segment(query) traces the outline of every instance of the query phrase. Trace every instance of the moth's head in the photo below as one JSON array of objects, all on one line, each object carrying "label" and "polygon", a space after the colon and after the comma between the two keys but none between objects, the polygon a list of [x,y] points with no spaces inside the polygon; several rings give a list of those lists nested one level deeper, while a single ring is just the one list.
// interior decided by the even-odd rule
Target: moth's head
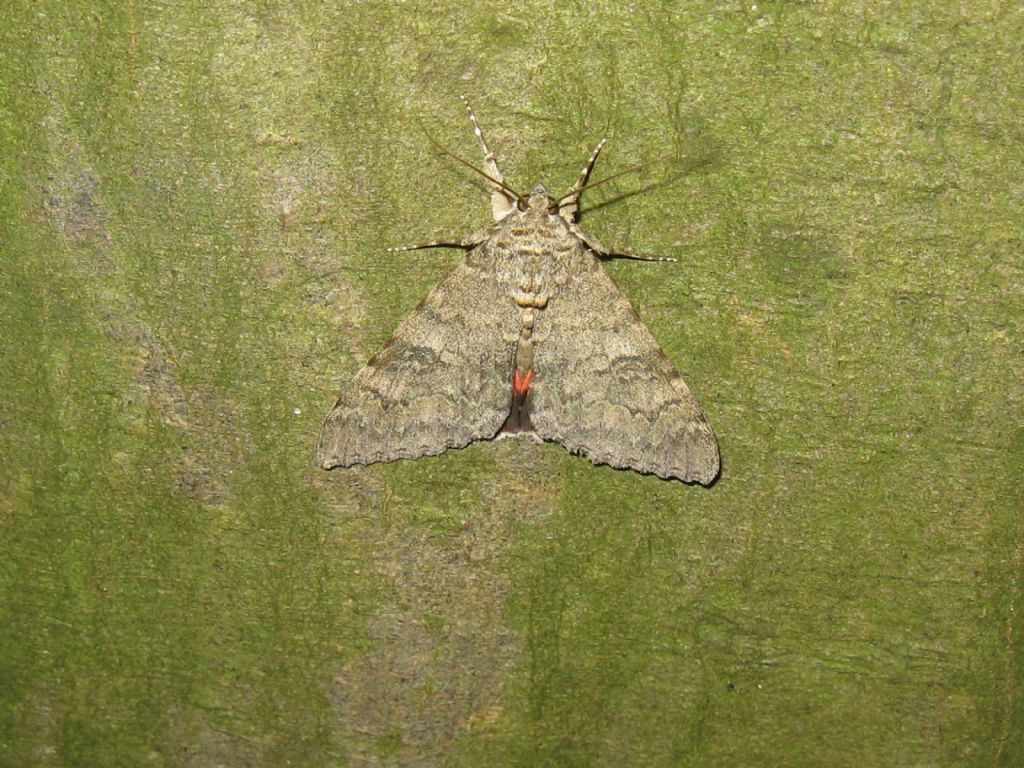
[{"label": "moth's head", "polygon": [[552,214],[558,214],[558,201],[551,197],[546,186],[541,183],[537,183],[531,190],[529,196],[525,199],[520,198],[520,209],[524,211],[528,210],[543,211],[545,210]]}]

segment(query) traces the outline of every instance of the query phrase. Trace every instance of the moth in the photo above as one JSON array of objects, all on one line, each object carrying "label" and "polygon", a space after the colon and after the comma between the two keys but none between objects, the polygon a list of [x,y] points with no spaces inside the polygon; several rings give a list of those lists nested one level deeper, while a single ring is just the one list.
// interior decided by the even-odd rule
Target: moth
[{"label": "moth", "polygon": [[482,174],[490,188],[494,223],[465,238],[388,249],[394,251],[443,246],[467,249],[467,257],[441,280],[340,394],[322,426],[315,454],[323,469],[435,455],[482,439],[524,434],[556,443],[597,463],[708,485],[718,476],[720,462],[715,436],[690,390],[599,260],[615,256],[577,225],[579,199],[606,139],[601,139],[569,192],[556,200],[540,182],[525,196],[507,186],[470,106],[465,105],[484,156]]}]

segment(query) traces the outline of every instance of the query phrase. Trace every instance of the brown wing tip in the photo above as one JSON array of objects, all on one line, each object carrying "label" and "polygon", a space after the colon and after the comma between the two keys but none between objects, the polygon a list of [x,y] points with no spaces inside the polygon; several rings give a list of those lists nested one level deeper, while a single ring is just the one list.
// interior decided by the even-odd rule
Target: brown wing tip
[{"label": "brown wing tip", "polygon": [[344,463],[336,450],[332,450],[329,444],[328,446],[322,433],[317,444],[315,453],[316,461],[320,468],[325,470],[329,470],[342,465]]},{"label": "brown wing tip", "polygon": [[687,478],[681,478],[684,482],[697,483],[706,487],[710,486],[715,483],[720,475],[720,468],[717,460],[713,465],[691,473]]},{"label": "brown wing tip", "polygon": [[705,418],[700,413],[700,422],[701,428],[698,429],[701,439],[688,451],[687,460],[686,482],[696,482],[706,487],[712,485],[719,477],[721,468],[720,455],[716,439]]}]

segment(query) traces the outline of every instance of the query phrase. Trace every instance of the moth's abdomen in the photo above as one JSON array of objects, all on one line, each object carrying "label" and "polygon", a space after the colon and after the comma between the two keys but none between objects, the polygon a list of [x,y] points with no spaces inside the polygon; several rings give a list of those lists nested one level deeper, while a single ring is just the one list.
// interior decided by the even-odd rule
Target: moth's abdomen
[{"label": "moth's abdomen", "polygon": [[527,307],[520,318],[520,331],[513,359],[513,366],[510,411],[501,431],[511,434],[534,431],[530,417],[531,383],[534,375],[533,364],[533,344],[534,310]]}]

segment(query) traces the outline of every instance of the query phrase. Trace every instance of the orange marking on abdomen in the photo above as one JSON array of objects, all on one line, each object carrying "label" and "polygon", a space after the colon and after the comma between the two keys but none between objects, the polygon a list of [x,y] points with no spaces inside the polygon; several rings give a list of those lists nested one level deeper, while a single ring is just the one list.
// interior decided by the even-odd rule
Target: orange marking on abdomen
[{"label": "orange marking on abdomen", "polygon": [[514,373],[513,390],[514,394],[522,396],[528,392],[533,376],[533,369],[531,368],[522,376],[517,369]]}]

